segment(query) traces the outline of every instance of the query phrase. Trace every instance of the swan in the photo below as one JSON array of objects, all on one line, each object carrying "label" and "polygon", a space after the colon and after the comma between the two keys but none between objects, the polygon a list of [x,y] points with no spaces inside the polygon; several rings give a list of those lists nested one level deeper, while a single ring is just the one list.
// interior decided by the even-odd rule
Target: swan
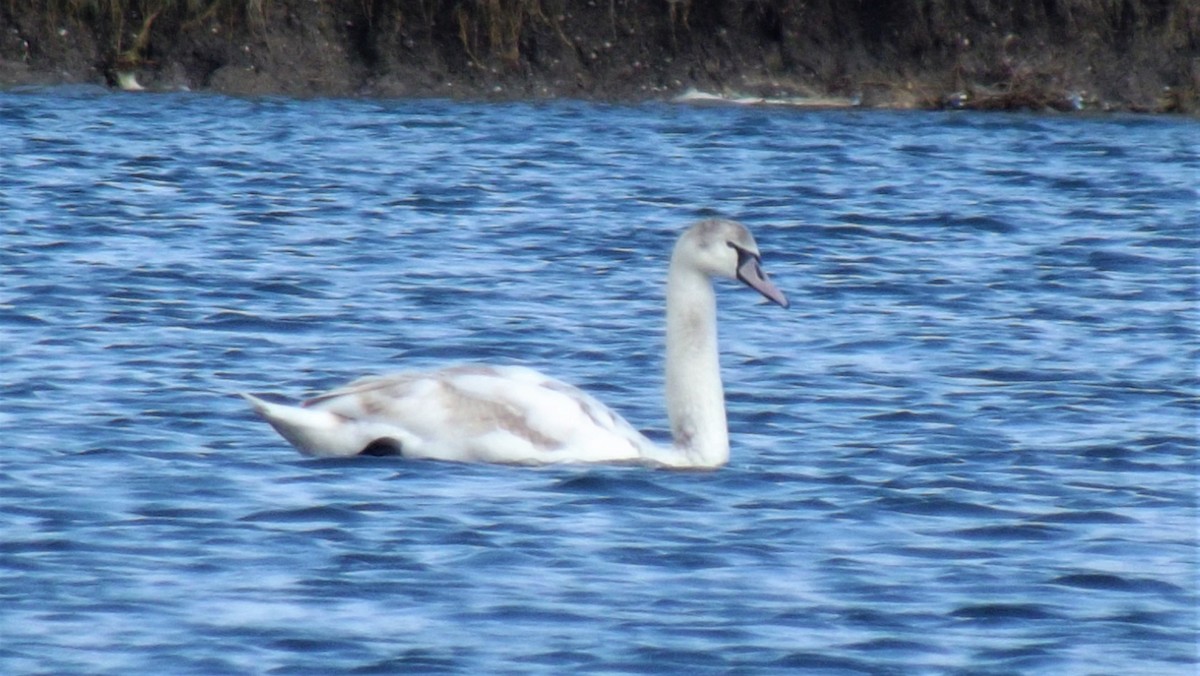
[{"label": "swan", "polygon": [[677,239],[667,274],[665,396],[674,444],[667,448],[655,444],[606,406],[579,389],[523,366],[459,365],[438,370],[407,372],[363,378],[295,406],[269,402],[249,394],[242,394],[255,411],[301,452],[310,456],[398,455],[408,458],[535,465],[558,463],[625,463],[668,468],[716,468],[729,462],[729,441],[718,353],[714,277],[738,279],[784,309],[789,301],[761,269],[761,255],[752,233],[743,225],[733,220],[709,219],[694,224]]}]

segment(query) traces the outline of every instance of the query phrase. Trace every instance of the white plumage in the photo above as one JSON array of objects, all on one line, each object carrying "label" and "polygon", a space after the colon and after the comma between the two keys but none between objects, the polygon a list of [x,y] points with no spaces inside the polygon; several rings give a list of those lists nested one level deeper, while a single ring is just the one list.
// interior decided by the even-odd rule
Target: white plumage
[{"label": "white plumage", "polygon": [[244,393],[254,409],[303,454],[325,457],[351,456],[366,453],[453,461],[528,464],[612,462],[672,467],[717,467],[728,462],[729,446],[717,349],[716,306],[711,277],[737,278],[785,308],[788,301],[761,270],[759,251],[752,235],[741,223],[713,218],[695,224],[679,238],[672,256],[667,285],[666,401],[674,440],[672,447],[657,446],[602,403],[577,388],[521,366],[461,365],[438,370],[367,377],[296,406],[272,403]]}]

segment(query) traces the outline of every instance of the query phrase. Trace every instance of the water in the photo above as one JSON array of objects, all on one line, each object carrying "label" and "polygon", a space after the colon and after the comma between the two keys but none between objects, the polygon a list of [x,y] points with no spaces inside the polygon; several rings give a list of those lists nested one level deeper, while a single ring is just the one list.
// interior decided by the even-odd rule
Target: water
[{"label": "water", "polygon": [[[1193,674],[1197,663],[1197,367],[1200,129],[1193,120],[590,105],[254,100],[66,89],[0,94],[0,493],[0,673],[456,673]],[[304,460],[247,410],[236,391],[276,392],[293,399],[375,371],[475,360],[528,364],[586,388],[661,439],[661,278],[672,239],[688,221],[715,212],[737,217],[755,228],[769,270],[794,303],[786,312],[731,284],[721,287],[723,357],[733,449],[731,466],[708,474],[581,466],[528,469],[364,459]]]}]

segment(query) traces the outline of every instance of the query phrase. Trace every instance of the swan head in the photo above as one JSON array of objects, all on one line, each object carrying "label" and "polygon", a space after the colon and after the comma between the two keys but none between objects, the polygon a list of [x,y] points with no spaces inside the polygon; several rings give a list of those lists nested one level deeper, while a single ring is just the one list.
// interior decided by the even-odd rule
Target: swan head
[{"label": "swan head", "polygon": [[680,237],[673,254],[673,262],[693,268],[711,277],[718,277],[738,280],[757,291],[769,300],[785,308],[790,304],[785,295],[771,282],[761,265],[761,254],[753,235],[743,224],[728,219],[708,219],[696,223]]}]

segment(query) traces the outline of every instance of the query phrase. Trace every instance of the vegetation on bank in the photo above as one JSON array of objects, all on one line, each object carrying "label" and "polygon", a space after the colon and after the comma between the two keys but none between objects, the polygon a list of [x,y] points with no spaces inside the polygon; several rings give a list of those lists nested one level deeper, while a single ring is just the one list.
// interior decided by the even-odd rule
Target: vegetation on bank
[{"label": "vegetation on bank", "polygon": [[783,0],[32,0],[0,0],[0,82],[103,79],[112,85],[139,80],[155,87],[209,88],[255,93],[404,94],[604,97],[622,99],[661,97],[689,87],[764,97],[838,95],[870,106],[1069,109],[1113,107],[1138,110],[1196,111],[1200,105],[1200,3],[1193,0]]}]

